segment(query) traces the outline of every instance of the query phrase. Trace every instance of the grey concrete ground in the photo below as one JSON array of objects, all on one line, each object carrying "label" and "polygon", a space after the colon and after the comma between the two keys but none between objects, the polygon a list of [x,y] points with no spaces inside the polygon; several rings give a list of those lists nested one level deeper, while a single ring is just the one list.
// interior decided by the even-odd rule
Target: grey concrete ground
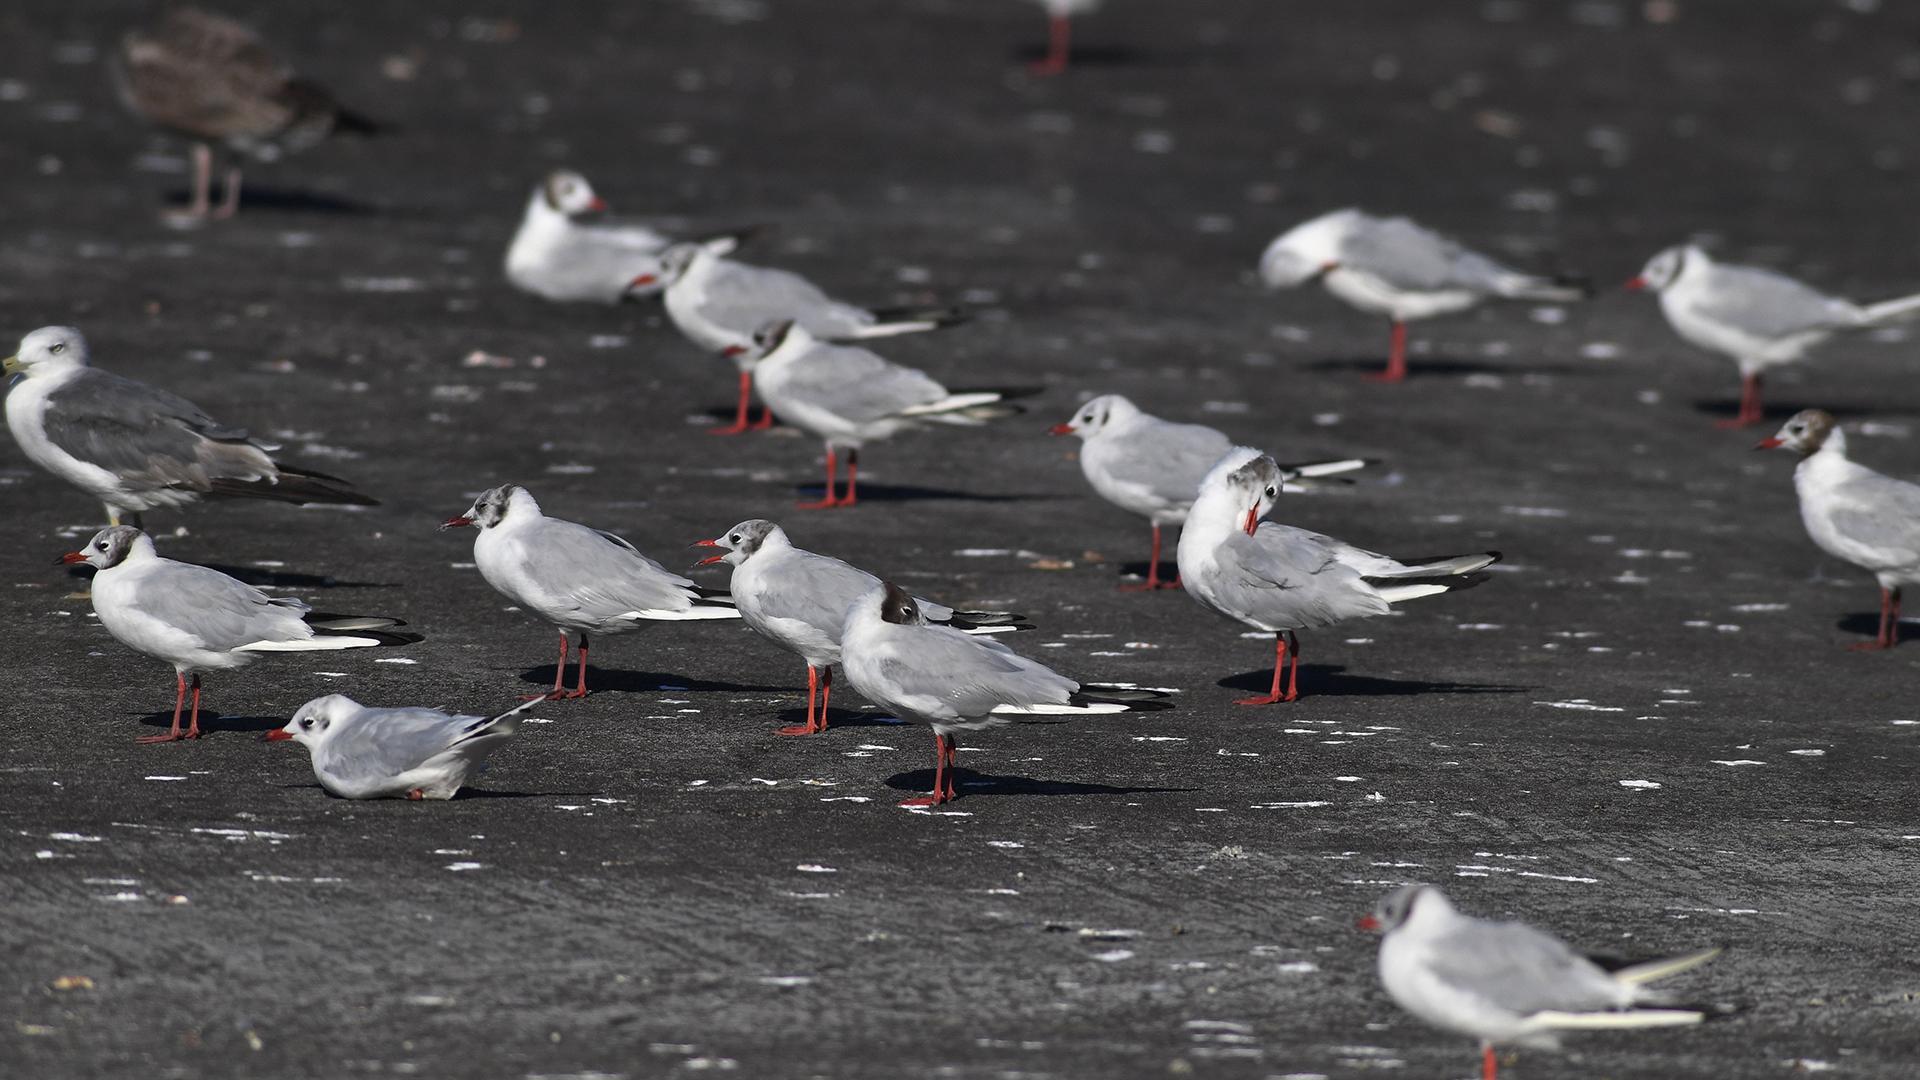
[{"label": "grey concrete ground", "polygon": [[[1415,327],[1415,378],[1400,388],[1362,383],[1387,334],[1318,292],[1265,295],[1250,273],[1263,242],[1291,222],[1347,202],[1408,213],[1526,265],[1619,282],[1664,244],[1703,233],[1723,252],[1871,299],[1920,289],[1912,219],[1920,12],[1875,3],[1118,1],[1083,27],[1084,66],[1053,82],[1026,76],[1038,10],[985,0],[232,6],[342,95],[403,130],[260,170],[238,221],[184,232],[159,220],[184,187],[182,147],[144,132],[111,101],[100,57],[140,5],[29,2],[1,9],[0,326],[80,325],[103,366],[170,387],[386,500],[368,512],[226,504],[152,518],[168,555],[238,569],[328,609],[398,614],[429,638],[400,654],[277,657],[206,681],[212,734],[194,745],[135,746],[167,718],[171,672],[110,640],[53,559],[96,527],[97,506],[0,449],[7,717],[0,730],[0,1065],[5,1077],[1261,1077],[1468,1076],[1474,1047],[1402,1015],[1380,991],[1356,917],[1397,882],[1438,881],[1469,911],[1528,918],[1591,948],[1643,954],[1722,942],[1728,954],[1677,989],[1742,1011],[1698,1030],[1579,1037],[1568,1054],[1520,1053],[1513,1077],[1913,1077],[1916,1067],[1915,642],[1887,655],[1843,651],[1871,632],[1872,581],[1813,549],[1795,515],[1788,460],[1710,425],[1732,409],[1733,367],[1677,342],[1649,299],[1610,291],[1585,306],[1499,308]],[[774,738],[801,703],[802,667],[733,625],[665,627],[595,648],[592,698],[553,705],[451,804],[343,803],[320,792],[300,750],[254,739],[319,693],[487,710],[550,678],[552,635],[494,595],[471,569],[470,535],[434,531],[486,485],[527,483],[553,512],[619,531],[667,562],[742,517],[784,518],[795,537],[960,605],[1015,607],[1041,624],[1015,644],[1076,676],[1179,688],[1177,712],[1008,728],[967,740],[961,801],[932,815],[893,806],[930,777],[927,733],[886,724],[846,689],[824,737]],[[885,348],[951,382],[1044,386],[1029,416],[974,433],[903,438],[866,454],[866,505],[842,514],[789,509],[819,472],[818,447],[788,430],[726,441],[702,433],[732,394],[731,369],[684,344],[654,307],[556,307],[509,291],[497,265],[528,186],[560,163],[585,169],[617,208],[692,227],[778,222],[752,254],[876,302],[960,299],[984,312],[973,326]],[[1392,551],[1505,550],[1490,585],[1306,638],[1300,703],[1246,710],[1228,702],[1264,679],[1271,648],[1177,594],[1119,594],[1120,571],[1145,557],[1146,528],[1091,496],[1049,424],[1109,390],[1290,456],[1364,453],[1386,463],[1349,492],[1287,500],[1274,516]],[[1773,416],[1817,403],[1856,425],[1855,456],[1895,474],[1920,475],[1913,343],[1892,333],[1843,341],[1771,386]],[[515,366],[463,367],[481,349]]]}]

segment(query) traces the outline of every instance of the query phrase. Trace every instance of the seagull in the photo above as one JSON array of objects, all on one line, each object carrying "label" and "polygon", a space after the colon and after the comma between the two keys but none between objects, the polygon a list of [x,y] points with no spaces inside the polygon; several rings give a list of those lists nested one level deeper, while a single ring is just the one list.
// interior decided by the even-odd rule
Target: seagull
[{"label": "seagull", "polygon": [[1049,22],[1049,40],[1048,51],[1042,59],[1032,64],[1030,69],[1035,75],[1050,76],[1064,73],[1068,67],[1071,53],[1071,16],[1090,13],[1101,7],[1102,0],[1037,0],[1046,10]]},{"label": "seagull", "polygon": [[735,424],[709,433],[727,435],[770,426],[773,411],[764,411],[758,423],[748,424],[752,393],[752,375],[746,355],[752,349],[754,332],[771,320],[792,319],[823,340],[855,340],[934,330],[965,322],[969,316],[953,308],[906,308],[868,309],[834,300],[807,279],[789,271],[754,266],[726,258],[727,251],[710,245],[678,244],[661,253],[659,271],[638,274],[629,285],[634,296],[664,286],[664,302],[670,318],[683,335],[704,351],[732,357],[739,369],[739,400]]},{"label": "seagull", "polygon": [[308,148],[335,132],[364,135],[381,133],[384,126],[340,105],[326,89],[296,76],[247,26],[195,7],[169,4],[151,26],[126,32],[110,65],[117,93],[128,109],[158,128],[193,139],[194,191],[186,217],[230,218],[238,208],[241,184],[240,167],[229,167],[221,206],[210,207],[212,142],[221,142],[234,153],[265,162]]},{"label": "seagull", "polygon": [[861,596],[849,609],[842,637],[842,670],[857,691],[903,720],[931,725],[935,733],[936,762],[933,789],[929,796],[903,801],[901,807],[937,806],[959,797],[953,775],[958,744],[953,732],[999,726],[1021,715],[1095,715],[1169,708],[1162,692],[1127,688],[1089,687],[1094,693],[1083,693],[1081,684],[1017,654],[992,638],[973,636],[951,626],[931,625],[913,596],[888,581]]},{"label": "seagull", "polygon": [[[856,506],[858,453],[867,441],[888,439],[899,432],[934,425],[976,426],[1025,411],[1006,400],[1022,392],[1008,389],[949,390],[922,371],[894,364],[861,347],[826,343],[793,320],[779,319],[755,332],[749,350],[741,355],[750,373],[757,378],[761,396],[783,420],[826,442],[825,496],[818,502],[798,504],[803,510]],[[848,450],[848,474],[844,495],[835,494],[836,453],[843,447]]]},{"label": "seagull", "polygon": [[431,707],[379,708],[364,706],[345,695],[333,694],[313,699],[300,707],[285,727],[266,732],[266,741],[296,740],[310,749],[312,769],[325,790],[336,797],[351,799],[400,798],[450,800],[488,756],[519,734],[520,714],[541,703],[537,698],[494,716],[451,715]]},{"label": "seagull", "polygon": [[[176,671],[176,702],[169,734],[139,738],[137,742],[150,743],[199,738],[200,671],[236,669],[252,662],[260,653],[321,651],[406,645],[423,640],[420,634],[390,632],[403,621],[383,617],[318,614],[296,597],[270,597],[255,587],[210,568],[159,557],[151,538],[137,528],[122,525],[98,531],[83,550],[66,553],[58,562],[95,566],[91,597],[98,620],[116,640],[140,653],[171,663]],[[190,687],[192,694],[191,724],[183,734],[180,727],[182,705]]]},{"label": "seagull", "polygon": [[1406,322],[1460,311],[1490,299],[1567,302],[1587,297],[1584,287],[1516,271],[1404,217],[1379,218],[1350,207],[1323,215],[1296,226],[1270,243],[1260,259],[1260,276],[1270,288],[1293,288],[1318,278],[1329,292],[1361,311],[1388,316],[1392,323],[1391,350],[1387,370],[1367,377],[1375,381],[1400,382],[1406,377]]},{"label": "seagull", "polygon": [[1655,289],[1668,322],[1685,341],[1736,359],[1743,383],[1738,416],[1717,422],[1720,427],[1745,427],[1762,421],[1761,386],[1763,373],[1769,368],[1804,360],[1808,352],[1839,331],[1869,329],[1920,315],[1920,294],[1864,305],[1822,293],[1795,279],[1765,269],[1713,262],[1697,245],[1681,245],[1659,252],[1625,287],[1632,291]]},{"label": "seagull", "polygon": [[[1202,425],[1170,422],[1145,413],[1123,395],[1111,394],[1096,397],[1083,404],[1070,420],[1048,429],[1055,436],[1078,435],[1085,444],[1079,456],[1080,468],[1096,492],[1112,504],[1149,519],[1153,531],[1147,580],[1142,584],[1121,586],[1123,592],[1181,588],[1179,580],[1164,582],[1158,578],[1162,526],[1183,524],[1204,476],[1235,444],[1222,432]],[[1342,459],[1281,466],[1286,491],[1308,490],[1314,480],[1362,468],[1375,462],[1367,459]]]},{"label": "seagull", "polygon": [[[726,561],[733,569],[729,590],[744,622],[753,631],[806,661],[809,693],[806,724],[777,728],[776,733],[787,737],[825,732],[834,665],[841,662],[841,640],[850,604],[880,584],[880,578],[838,559],[795,547],[781,526],[765,519],[750,519],[736,524],[720,537],[698,541],[695,546],[721,548],[723,553],[699,560],[698,566]],[[993,634],[1033,628],[1018,615],[1005,612],[960,611],[922,599],[914,598],[928,622],[972,634]]]},{"label": "seagull", "polygon": [[379,505],[343,479],[277,462],[266,452],[278,448],[251,440],[245,430],[220,425],[193,403],[148,385],[92,367],[86,340],[76,328],[54,326],[37,329],[21,339],[17,354],[0,362],[7,374],[21,376],[6,396],[6,418],[14,439],[32,462],[103,501],[110,524],[140,524],[144,510],[185,506],[208,496],[254,498],[305,504]]},{"label": "seagull", "polygon": [[[482,493],[465,513],[447,520],[441,528],[473,527],[479,530],[474,543],[475,562],[482,576],[497,591],[558,629],[560,650],[553,690],[537,697],[556,699],[586,697],[586,664],[591,635],[625,634],[652,622],[736,619],[741,616],[725,593],[703,588],[643,555],[620,536],[566,520],[545,516],[532,495],[523,487],[507,483]],[[571,691],[562,690],[571,631],[579,633],[577,682]]]},{"label": "seagull", "polygon": [[1894,648],[1898,640],[1902,586],[1920,583],[1920,485],[1890,477],[1848,460],[1845,436],[1830,413],[1810,408],[1791,417],[1774,436],[1758,442],[1756,450],[1788,448],[1803,456],[1793,475],[1803,522],[1814,543],[1828,554],[1874,573],[1881,590],[1880,628],[1874,642],[1851,644],[1848,648],[1858,651]]},{"label": "seagull", "polygon": [[631,280],[642,273],[658,273],[659,253],[672,244],[672,239],[642,224],[617,224],[592,220],[609,208],[582,174],[565,169],[552,172],[534,190],[506,256],[505,271],[510,282],[520,290],[558,301],[619,302],[628,295]]},{"label": "seagull", "polygon": [[[1183,588],[1204,607],[1255,628],[1276,633],[1276,661],[1270,694],[1236,701],[1245,706],[1297,700],[1299,648],[1295,630],[1386,614],[1395,603],[1476,586],[1490,577],[1481,570],[1502,558],[1498,551],[1404,561],[1367,551],[1330,537],[1261,520],[1281,494],[1282,472],[1272,458],[1252,448],[1235,447],[1214,466],[1202,483],[1176,550]],[[1288,669],[1286,691],[1281,689],[1283,667]]]},{"label": "seagull", "polygon": [[1561,1031],[1682,1026],[1702,1023],[1706,1015],[1697,1009],[1664,1007],[1668,1000],[1645,985],[1696,968],[1721,954],[1720,947],[1608,969],[1547,933],[1519,922],[1498,922],[1461,915],[1442,892],[1430,885],[1405,886],[1384,898],[1357,926],[1384,934],[1378,959],[1381,981],[1396,1004],[1430,1025],[1480,1039],[1483,1053],[1483,1080],[1497,1080],[1496,1043],[1556,1050]]}]

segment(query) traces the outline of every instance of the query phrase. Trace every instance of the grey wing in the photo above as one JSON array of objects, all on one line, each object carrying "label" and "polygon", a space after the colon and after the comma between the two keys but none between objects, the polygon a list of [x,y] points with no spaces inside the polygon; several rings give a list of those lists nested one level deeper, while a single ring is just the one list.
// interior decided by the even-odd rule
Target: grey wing
[{"label": "grey wing", "polygon": [[1920,486],[1889,477],[1874,474],[1852,479],[1837,493],[1847,501],[1830,514],[1834,528],[1849,541],[1872,548],[1891,565],[1911,565],[1920,562]]},{"label": "grey wing", "polygon": [[1555,937],[1520,923],[1471,921],[1434,940],[1431,950],[1432,971],[1441,981],[1523,1016],[1542,1011],[1585,1012],[1618,1007],[1619,987],[1604,971]]},{"label": "grey wing", "polygon": [[1498,280],[1513,272],[1500,264],[1406,218],[1375,220],[1348,236],[1341,249],[1341,263],[1383,279],[1400,289],[1428,291],[1459,288],[1480,292],[1496,291]]},{"label": "grey wing", "polygon": [[812,333],[835,336],[846,332],[836,320],[819,330],[814,323],[837,306],[825,293],[801,276],[788,271],[723,261],[708,278],[698,309],[702,318],[747,337],[771,320],[793,318]]},{"label": "grey wing", "polygon": [[356,715],[349,728],[327,742],[326,772],[343,782],[387,780],[422,764],[462,739],[475,724],[487,723],[488,718],[449,714],[429,708],[369,708]]},{"label": "grey wing", "polygon": [[292,597],[276,598],[216,570],[187,563],[170,563],[160,570],[142,576],[132,593],[132,603],[147,616],[195,636],[207,648],[224,651],[259,642],[304,640],[312,635],[300,617],[310,609],[304,602]]},{"label": "grey wing", "polygon": [[1216,551],[1219,573],[1213,586],[1235,608],[1277,624],[1289,623],[1297,627],[1323,626],[1351,618],[1385,614],[1391,607],[1346,560],[1355,549],[1329,537],[1265,521],[1253,537],[1237,530]]},{"label": "grey wing", "polygon": [[894,416],[911,407],[939,401],[948,396],[947,388],[921,371],[892,363],[863,348],[820,343],[791,365],[780,393],[851,421],[868,422]]},{"label": "grey wing", "polygon": [[1713,266],[1707,288],[1698,291],[1693,307],[1702,316],[1764,338],[1779,338],[1809,331],[1848,326],[1854,322],[1852,304],[1826,295],[1794,279],[1763,269],[1722,264]]},{"label": "grey wing", "polygon": [[795,619],[820,629],[838,641],[842,635],[849,606],[879,584],[879,578],[837,559],[808,552],[794,560],[761,588],[760,604],[766,614],[773,617]]},{"label": "grey wing", "polygon": [[1207,473],[1232,447],[1232,441],[1221,432],[1201,425],[1160,422],[1124,439],[1116,453],[1106,463],[1109,473],[1117,480],[1147,487],[1163,499],[1192,501]]},{"label": "grey wing", "polygon": [[617,536],[558,519],[546,519],[526,540],[524,571],[547,597],[563,601],[590,617],[606,619],[637,611],[686,611],[699,594],[692,580],[671,572]]},{"label": "grey wing", "polygon": [[962,718],[984,717],[1000,705],[1064,704],[1080,684],[987,639],[974,638],[945,626],[922,626],[879,659],[880,671],[906,696],[928,696],[943,702]]},{"label": "grey wing", "polygon": [[247,440],[247,431],[221,426],[194,404],[168,392],[104,371],[88,369],[49,396],[44,416],[45,437],[64,452],[120,476],[157,485],[209,490],[214,475],[254,480],[272,475],[270,460]]}]

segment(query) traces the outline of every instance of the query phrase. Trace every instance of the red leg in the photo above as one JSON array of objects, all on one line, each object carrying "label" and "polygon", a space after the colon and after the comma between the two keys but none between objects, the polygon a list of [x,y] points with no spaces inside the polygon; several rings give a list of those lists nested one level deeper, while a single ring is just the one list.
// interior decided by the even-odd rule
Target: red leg
[{"label": "red leg", "polygon": [[929,795],[903,801],[899,805],[903,807],[927,807],[940,805],[955,798],[949,773],[956,743],[949,737],[935,733],[936,767],[933,788]]},{"label": "red leg", "polygon": [[174,212],[180,216],[192,219],[201,219],[209,216],[212,155],[210,147],[203,143],[195,143],[191,152],[194,171],[194,182],[190,205],[183,211]]},{"label": "red leg", "polygon": [[1392,324],[1389,363],[1384,371],[1363,376],[1370,381],[1397,383],[1403,381],[1407,374],[1406,352],[1407,338],[1406,323],[1396,320]]},{"label": "red leg", "polygon": [[1290,630],[1287,634],[1289,659],[1289,668],[1288,687],[1283,701],[1291,702],[1298,699],[1297,681],[1300,653],[1297,636]]},{"label": "red leg", "polygon": [[1494,1048],[1491,1043],[1483,1043],[1483,1080],[1497,1080],[1497,1060]]},{"label": "red leg", "polygon": [[[556,696],[566,698],[582,698],[587,696],[586,673],[589,645],[589,636],[582,631],[577,649],[577,669],[576,684],[573,690],[562,694],[558,690],[558,679],[559,673],[557,670]],[[560,667],[564,668],[564,659]]]},{"label": "red leg", "polygon": [[1049,18],[1049,45],[1047,54],[1042,60],[1033,64],[1030,69],[1034,74],[1048,76],[1061,74],[1067,69],[1070,55],[1071,33],[1070,19],[1063,15],[1056,15]]},{"label": "red leg", "polygon": [[1897,588],[1891,591],[1891,608],[1890,615],[1887,621],[1886,637],[1888,649],[1897,646],[1900,633],[1901,592]]},{"label": "red leg", "polygon": [[1761,379],[1758,373],[1753,374],[1743,374],[1741,399],[1736,417],[1715,422],[1717,428],[1741,428],[1762,422],[1764,418],[1761,397]]},{"label": "red leg", "polygon": [[828,706],[830,698],[833,670],[832,666],[828,665],[821,670],[821,695],[816,732],[826,732],[828,725]]},{"label": "red leg", "polygon": [[414,788],[409,791],[406,797],[410,801],[423,801],[425,797],[424,789],[418,788]]},{"label": "red leg", "polygon": [[752,376],[750,371],[742,370],[739,374],[739,395],[735,422],[730,426],[725,428],[709,429],[708,435],[736,435],[749,430],[748,420],[752,398]]},{"label": "red leg", "polygon": [[1138,584],[1123,584],[1119,587],[1121,591],[1150,591],[1162,587],[1157,575],[1161,554],[1162,538],[1161,525],[1155,521],[1152,525],[1149,571],[1145,582]]},{"label": "red leg", "polygon": [[1261,705],[1293,700],[1292,696],[1283,696],[1281,689],[1282,674],[1288,659],[1287,633],[1276,633],[1276,656],[1272,686],[1267,696],[1237,699],[1234,704],[1245,705]]},{"label": "red leg", "polygon": [[229,219],[238,211],[241,189],[242,175],[239,167],[230,167],[226,175],[221,205],[209,215],[215,219]]},{"label": "red leg", "polygon": [[[176,702],[169,734],[138,737],[135,742],[143,744],[175,741],[181,739],[180,722],[188,681],[183,673],[176,673]],[[196,722],[197,720],[197,674],[196,676]]]},{"label": "red leg", "polygon": [[567,635],[563,631],[560,635],[560,650],[556,668],[555,682],[551,691],[544,694],[522,695],[522,700],[534,700],[542,698],[557,699],[562,696],[564,671],[568,656],[570,643]]},{"label": "red leg", "polygon": [[841,497],[839,505],[843,507],[851,507],[857,503],[857,476],[859,451],[856,447],[849,450],[848,463],[847,483],[844,493]]},{"label": "red leg", "polygon": [[811,734],[818,730],[824,730],[824,721],[821,722],[820,728],[816,730],[816,703],[818,692],[818,669],[809,664],[807,671],[809,685],[808,690],[809,694],[806,723],[802,725],[788,725],[777,728],[775,734],[783,736],[801,736]]},{"label": "red leg", "polygon": [[1853,643],[1846,647],[1851,651],[1873,651],[1891,648],[1897,637],[1898,602],[1896,594],[1881,588],[1881,606],[1879,627],[1874,641]]},{"label": "red leg", "polygon": [[773,426],[774,416],[770,408],[763,406],[758,420],[752,425],[751,430],[756,431],[767,430]]},{"label": "red leg", "polygon": [[825,491],[822,500],[810,503],[803,502],[796,504],[797,508],[809,509],[833,508],[841,504],[835,499],[835,485],[837,466],[837,453],[832,446],[827,446]]}]

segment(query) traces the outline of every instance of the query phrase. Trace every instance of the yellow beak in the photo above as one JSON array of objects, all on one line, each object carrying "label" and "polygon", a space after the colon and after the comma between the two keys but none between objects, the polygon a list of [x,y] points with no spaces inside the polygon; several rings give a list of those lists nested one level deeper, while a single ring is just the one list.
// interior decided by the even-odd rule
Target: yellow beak
[{"label": "yellow beak", "polygon": [[20,363],[17,356],[9,356],[0,361],[0,368],[3,368],[5,373],[9,375],[22,373],[25,369]]}]

